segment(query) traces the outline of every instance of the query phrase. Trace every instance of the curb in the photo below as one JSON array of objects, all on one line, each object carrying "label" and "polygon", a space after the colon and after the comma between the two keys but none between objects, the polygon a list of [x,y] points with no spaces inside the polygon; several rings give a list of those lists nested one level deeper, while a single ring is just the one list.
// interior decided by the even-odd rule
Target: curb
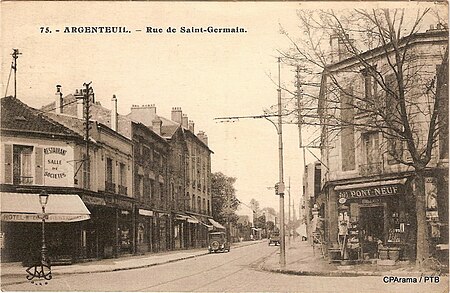
[{"label": "curb", "polygon": [[[145,265],[126,267],[108,269],[98,270],[87,271],[75,272],[70,272],[54,273],[53,276],[70,275],[83,274],[100,273],[113,272],[145,268],[156,266],[184,260],[202,256],[210,254],[208,252],[204,252],[196,255],[192,255],[180,258],[173,259],[165,261],[147,264]],[[9,285],[13,285],[25,283],[30,282],[26,280],[20,280],[22,281],[1,282],[1,286]],[[236,249],[240,249],[238,248],[254,245],[262,242],[256,241],[245,245],[241,245],[233,248]],[[15,274],[7,274],[1,275],[1,278],[8,277],[16,277],[23,276],[21,273],[20,275],[13,273]]]},{"label": "curb", "polygon": [[[434,275],[436,272],[422,272],[418,271],[402,272],[388,271],[384,272],[362,271],[319,271],[297,270],[268,268],[263,265],[259,267],[261,270],[274,273],[278,273],[290,275],[308,276],[331,277],[347,277],[370,276],[378,276],[395,275],[400,277],[403,276],[408,277],[414,275],[421,276],[430,275]],[[442,274],[439,276],[448,276],[448,274]]]}]

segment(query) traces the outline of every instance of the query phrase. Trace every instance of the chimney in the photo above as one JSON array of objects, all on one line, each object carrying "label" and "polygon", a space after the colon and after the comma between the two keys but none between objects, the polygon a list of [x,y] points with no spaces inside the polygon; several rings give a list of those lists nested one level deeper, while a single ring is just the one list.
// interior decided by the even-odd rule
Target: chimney
[{"label": "chimney", "polygon": [[63,111],[63,101],[61,89],[61,85],[56,85],[55,102],[55,113],[57,114],[61,114]]},{"label": "chimney", "polygon": [[152,122],[155,117],[157,117],[156,112],[156,108],[155,104],[147,104],[142,106],[136,105],[132,105],[131,110],[129,117],[147,126],[152,126]]},{"label": "chimney", "polygon": [[77,118],[79,119],[83,119],[84,117],[84,97],[83,90],[76,90],[75,93],[75,97],[77,101]]},{"label": "chimney", "polygon": [[352,56],[352,55],[351,51],[350,53],[347,47],[350,46],[353,42],[354,41],[348,37],[350,36],[346,34],[344,35],[334,34],[330,36],[330,61],[331,63],[335,63],[348,58]]},{"label": "chimney", "polygon": [[194,132],[194,122],[191,120],[189,120],[188,124],[188,128],[193,134]]},{"label": "chimney", "polygon": [[197,136],[204,144],[208,145],[208,140],[207,136],[204,131],[199,131],[199,134],[198,132]]},{"label": "chimney", "polygon": [[116,95],[113,95],[112,100],[111,98],[112,103],[111,118],[110,117],[111,125],[111,129],[115,131],[117,131],[118,127],[118,123],[117,106],[117,100]]},{"label": "chimney", "polygon": [[187,129],[188,129],[188,116],[185,114],[183,114],[182,117],[182,126]]},{"label": "chimney", "polygon": [[159,135],[161,135],[161,131],[162,121],[159,117],[154,117],[156,118],[152,120],[152,130]]},{"label": "chimney", "polygon": [[180,107],[172,107],[171,118],[171,120],[179,124],[182,124],[182,111]]}]

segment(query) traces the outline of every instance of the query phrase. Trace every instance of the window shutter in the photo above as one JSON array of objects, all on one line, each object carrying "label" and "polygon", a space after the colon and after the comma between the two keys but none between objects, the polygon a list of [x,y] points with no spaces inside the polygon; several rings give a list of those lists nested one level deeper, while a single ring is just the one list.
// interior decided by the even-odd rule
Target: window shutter
[{"label": "window shutter", "polygon": [[35,150],[35,184],[38,185],[43,185],[44,162],[43,159],[43,148],[39,147],[36,147]]},{"label": "window shutter", "polygon": [[3,148],[4,158],[4,183],[7,184],[12,184],[13,182],[13,146],[10,144],[5,144]]}]

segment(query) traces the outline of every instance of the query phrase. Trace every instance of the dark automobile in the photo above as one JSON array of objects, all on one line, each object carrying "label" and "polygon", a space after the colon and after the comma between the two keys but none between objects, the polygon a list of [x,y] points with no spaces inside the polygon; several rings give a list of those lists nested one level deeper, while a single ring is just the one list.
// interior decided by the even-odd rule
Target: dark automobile
[{"label": "dark automobile", "polygon": [[209,242],[208,249],[209,253],[221,251],[220,252],[230,251],[230,244],[227,239],[226,234],[223,232],[212,232],[210,233],[209,234]]},{"label": "dark automobile", "polygon": [[280,244],[280,236],[279,232],[272,232],[269,238],[269,245],[274,244],[276,246]]}]

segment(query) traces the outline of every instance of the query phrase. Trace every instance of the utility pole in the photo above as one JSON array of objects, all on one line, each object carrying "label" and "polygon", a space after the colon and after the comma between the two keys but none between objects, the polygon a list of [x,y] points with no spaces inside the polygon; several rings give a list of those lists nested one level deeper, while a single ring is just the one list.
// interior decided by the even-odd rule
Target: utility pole
[{"label": "utility pole", "polygon": [[288,231],[288,240],[289,246],[291,243],[291,195],[290,191],[291,189],[290,182],[290,178],[289,176],[288,183],[288,218],[288,225],[287,223]]},{"label": "utility pole", "polygon": [[[301,103],[302,93],[300,77],[300,67],[301,66],[297,65],[296,73],[297,99],[298,120],[299,138],[299,148],[302,149],[303,165],[303,185],[305,185],[305,180],[307,179],[305,175],[306,164],[306,160],[305,147],[302,142],[302,124],[303,120],[302,115],[302,105]],[[305,194],[305,189],[303,189],[303,198],[305,201],[306,224],[306,232],[309,242],[309,228],[310,224],[309,213],[309,199],[307,194]]]},{"label": "utility pole", "polygon": [[14,71],[14,98],[17,98],[17,61],[18,57],[23,53],[20,53],[18,49],[13,49],[13,53],[10,55],[12,55],[14,60],[13,63],[12,67]]},{"label": "utility pole", "polygon": [[285,245],[285,234],[284,197],[284,185],[283,162],[283,151],[282,128],[281,93],[281,59],[282,58],[278,57],[278,90],[277,88],[278,94],[278,129],[279,151],[279,183],[281,186],[279,194],[280,216],[280,234],[281,238],[280,249],[280,267],[284,268],[286,264]]},{"label": "utility pole", "polygon": [[[90,118],[92,117],[90,114],[90,97],[94,95],[92,87],[90,86],[92,82],[88,83],[84,83],[83,85],[85,89],[81,91],[79,95],[76,95],[76,99],[83,100],[83,108],[84,112],[83,114],[84,118],[85,132],[85,149],[86,153],[83,159],[80,168],[82,165],[84,170],[90,170],[90,157],[89,152],[90,144],[89,146]],[[85,177],[83,177],[83,183],[85,188],[89,188],[90,184],[90,180],[89,176],[90,172],[85,172]],[[79,168],[75,175],[75,177],[78,172]]]},{"label": "utility pole", "polygon": [[[281,70],[281,59],[279,56],[278,61],[278,90],[277,88],[278,96],[278,114],[269,114],[246,116],[222,117],[214,118],[214,120],[225,120],[248,119],[258,119],[263,118],[267,120],[273,124],[277,131],[278,137],[279,161],[279,182],[275,184],[276,194],[280,196],[279,201],[280,210],[279,214],[280,222],[280,265],[283,269],[286,264],[285,241],[285,230],[284,207],[284,192],[285,186],[284,186],[283,163],[283,150],[282,131],[281,86],[281,78],[280,74]],[[268,118],[270,117],[278,117],[278,124]]]}]

